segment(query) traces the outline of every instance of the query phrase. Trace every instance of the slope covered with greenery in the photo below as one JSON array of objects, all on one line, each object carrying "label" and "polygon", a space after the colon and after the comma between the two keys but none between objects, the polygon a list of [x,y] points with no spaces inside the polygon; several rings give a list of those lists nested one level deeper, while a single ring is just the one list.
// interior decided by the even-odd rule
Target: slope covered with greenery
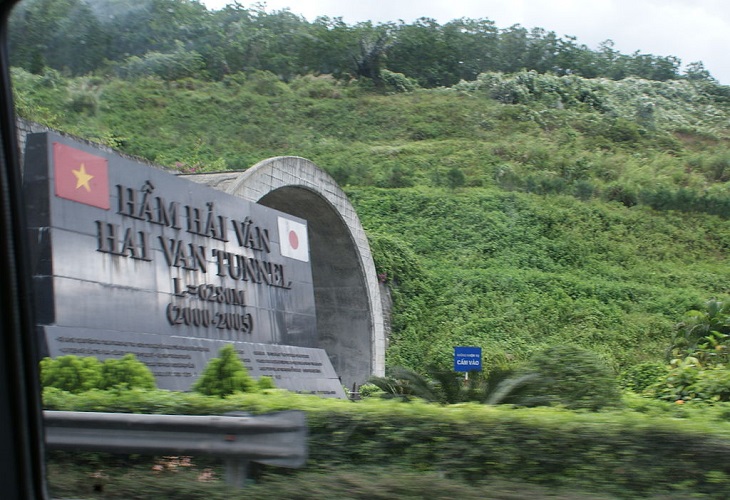
[{"label": "slope covered with greenery", "polygon": [[448,366],[454,345],[481,345],[491,366],[509,365],[548,345],[573,342],[596,352],[618,370],[638,362],[664,359],[675,326],[686,310],[700,307],[710,297],[726,298],[730,279],[726,256],[730,243],[730,151],[728,147],[729,89],[711,82],[586,79],[523,72],[512,75],[490,73],[449,88],[376,92],[366,78],[345,83],[326,76],[303,76],[286,83],[267,72],[231,75],[218,83],[191,78],[170,82],[155,77],[130,80],[94,76],[66,78],[51,69],[38,76],[17,68],[13,74],[20,115],[183,171],[243,169],[267,157],[287,154],[307,157],[332,174],[344,186],[371,237],[377,268],[393,289],[396,305],[387,362],[418,369],[431,365]]},{"label": "slope covered with greenery", "polygon": [[[90,390],[77,374],[93,372],[93,361],[59,359],[55,371],[46,360],[44,402],[48,409],[201,414],[300,408],[308,411],[312,472],[267,479],[248,496],[310,492],[312,496],[342,496],[341,491],[321,490],[321,469],[352,496],[419,494],[509,497],[555,497],[558,485],[570,489],[566,496],[586,498],[575,489],[619,497],[683,494],[706,498],[727,497],[730,479],[726,465],[730,385],[730,269],[727,264],[730,235],[730,87],[718,85],[698,61],[681,74],[676,57],[617,53],[609,40],[595,50],[540,28],[498,28],[489,19],[348,25],[337,19],[322,18],[309,22],[289,11],[273,12],[234,5],[213,13],[191,0],[103,0],[30,0],[14,13],[10,38],[16,106],[20,116],[184,172],[242,170],[265,158],[282,155],[306,156],[335,177],[349,195],[368,233],[379,276],[391,289],[394,307],[387,359],[394,381],[421,383],[441,404],[473,399],[488,405],[403,404],[372,397],[374,384],[360,389],[365,400],[355,404],[265,390],[219,398],[151,390]],[[177,495],[214,497],[176,472],[161,478],[159,466],[119,464],[127,482],[100,475],[96,456],[89,473],[67,455],[50,464],[52,487],[76,497],[89,489],[89,477],[105,481],[120,497],[150,482]],[[482,345],[488,377],[464,386],[451,372],[454,345]],[[514,409],[496,404],[559,404],[563,409]],[[624,387],[655,399],[617,392],[613,370]],[[68,383],[80,387],[81,394],[66,393]],[[667,355],[678,358],[670,370]],[[400,393],[406,401],[417,392]]]}]

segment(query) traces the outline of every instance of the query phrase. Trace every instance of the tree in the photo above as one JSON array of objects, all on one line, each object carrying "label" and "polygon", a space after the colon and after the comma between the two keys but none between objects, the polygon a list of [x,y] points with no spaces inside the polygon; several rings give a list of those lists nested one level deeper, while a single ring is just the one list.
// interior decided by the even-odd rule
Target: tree
[{"label": "tree", "polygon": [[389,70],[407,75],[417,80],[419,84],[428,87],[433,87],[459,81],[449,77],[451,59],[458,55],[450,51],[445,43],[444,30],[435,20],[428,18],[421,18],[408,25],[401,23],[394,31],[395,42],[389,52],[387,64]]},{"label": "tree", "polygon": [[206,395],[222,397],[238,392],[254,392],[256,385],[253,379],[249,376],[248,372],[233,346],[229,344],[219,350],[219,357],[211,359],[200,377],[193,386],[193,390]]},{"label": "tree", "polygon": [[594,78],[598,76],[601,69],[599,62],[599,53],[590,50],[586,45],[577,43],[577,38],[573,36],[566,36],[558,41],[558,45],[557,52],[554,63],[554,69],[557,75],[578,75],[588,78]]},{"label": "tree", "polygon": [[630,56],[627,66],[629,74],[642,78],[651,80],[664,81],[678,78],[679,72],[679,67],[681,62],[677,57],[671,56],[664,57],[647,54],[642,54],[637,51]]},{"label": "tree", "polygon": [[13,14],[9,40],[12,63],[34,73],[40,74],[45,66],[78,74],[88,73],[100,66],[106,54],[109,37],[87,4],[81,0],[37,0],[24,5]]},{"label": "tree", "polygon": [[452,54],[450,61],[453,72],[449,81],[445,81],[442,85],[451,85],[463,80],[470,81],[476,79],[479,74],[488,71],[495,71],[497,66],[499,37],[497,29],[494,22],[488,19],[472,19],[462,18],[446,23],[443,28],[444,34],[444,42],[448,51]]},{"label": "tree", "polygon": [[691,81],[700,81],[713,83],[717,83],[717,79],[713,78],[709,71],[705,69],[704,64],[700,61],[688,63],[685,73],[685,78]]},{"label": "tree", "polygon": [[381,86],[381,72],[386,55],[393,43],[391,34],[393,29],[392,24],[383,24],[373,27],[370,22],[358,24],[357,29],[360,35],[359,42],[359,52],[354,57],[355,68],[357,76],[369,78],[374,82],[376,86]]},{"label": "tree", "polygon": [[[220,46],[215,48],[222,60],[227,72],[232,73],[260,70],[268,71],[287,81],[297,75],[312,71],[317,71],[316,67],[306,68],[302,61],[301,52],[309,47],[315,35],[310,34],[313,30],[305,19],[286,9],[269,13],[263,4],[256,4],[251,9],[247,9],[236,3],[212,14],[214,21],[211,25],[215,34],[215,42]],[[201,54],[207,55],[206,51],[200,50]],[[313,64],[310,58],[306,64]]]},{"label": "tree", "polygon": [[200,78],[204,73],[205,62],[202,56],[196,52],[185,50],[180,41],[174,51],[168,53],[148,52],[142,57],[134,56],[127,59],[124,64],[120,66],[119,71],[124,77],[129,79],[155,75],[166,81],[173,81],[188,77],[192,78],[196,77]]},{"label": "tree", "polygon": [[541,28],[534,28],[529,32],[527,50],[525,56],[525,63],[527,68],[543,73],[551,72],[557,69],[556,59],[560,46],[559,39],[553,31],[549,32]]},{"label": "tree", "polygon": [[330,74],[337,78],[350,74],[353,61],[351,56],[357,52],[357,42],[352,32],[353,28],[349,26],[340,18],[319,17],[307,27],[306,32],[297,45],[299,56],[299,64],[301,73]]},{"label": "tree", "polygon": [[509,28],[501,31],[499,39],[500,41],[499,47],[500,57],[498,70],[507,73],[514,73],[527,68],[526,58],[528,51],[528,30],[517,23]]},{"label": "tree", "polygon": [[207,43],[212,27],[209,21],[212,17],[201,3],[190,0],[150,0],[142,3],[130,0],[106,0],[106,5],[96,5],[101,19],[105,20],[104,27],[111,39],[107,58],[114,61],[122,60],[135,55],[139,56],[148,52],[168,52],[174,50],[178,42],[182,42],[186,49],[195,50],[195,46],[202,41]]}]

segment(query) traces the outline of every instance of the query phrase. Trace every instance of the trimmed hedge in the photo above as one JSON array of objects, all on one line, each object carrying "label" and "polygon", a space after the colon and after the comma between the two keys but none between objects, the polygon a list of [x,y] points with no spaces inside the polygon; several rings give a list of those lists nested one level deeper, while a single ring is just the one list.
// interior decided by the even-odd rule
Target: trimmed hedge
[{"label": "trimmed hedge", "polygon": [[[259,413],[288,409],[300,409],[307,412],[310,431],[310,468],[342,465],[392,467],[442,474],[446,477],[471,482],[494,478],[506,478],[557,487],[570,487],[622,496],[643,496],[668,492],[688,492],[720,498],[730,496],[730,423],[696,417],[697,411],[687,408],[678,409],[668,406],[657,416],[630,411],[595,413],[581,413],[555,408],[514,409],[471,404],[440,406],[417,401],[409,403],[379,400],[349,401],[329,400],[274,391],[264,394],[237,394],[224,399],[159,391],[125,391],[110,397],[99,390],[75,396],[58,390],[45,390],[45,403],[49,409],[197,414],[217,414],[241,410]],[[696,415],[691,419],[667,418],[670,412],[683,411],[683,416]],[[712,414],[724,419],[727,413],[725,409]]]}]

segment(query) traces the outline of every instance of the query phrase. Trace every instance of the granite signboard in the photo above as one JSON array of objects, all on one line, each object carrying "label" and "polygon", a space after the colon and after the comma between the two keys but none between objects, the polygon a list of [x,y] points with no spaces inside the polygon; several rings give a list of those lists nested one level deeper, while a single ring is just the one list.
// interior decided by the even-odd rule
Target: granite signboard
[{"label": "granite signboard", "polygon": [[317,345],[316,316],[306,221],[290,215],[191,182],[164,171],[60,135],[45,133],[29,135],[26,143],[24,185],[28,208],[34,267],[34,290],[44,344],[50,356],[69,354],[96,356],[101,359],[133,353],[150,367],[161,388],[186,391],[224,344],[233,344],[253,376],[270,375],[281,388],[341,397],[345,394],[326,354]]}]

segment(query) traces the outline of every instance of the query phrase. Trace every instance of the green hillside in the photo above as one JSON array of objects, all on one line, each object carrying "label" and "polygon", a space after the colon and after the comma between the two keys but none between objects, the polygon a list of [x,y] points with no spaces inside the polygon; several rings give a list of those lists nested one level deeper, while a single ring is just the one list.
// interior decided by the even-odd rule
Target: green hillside
[{"label": "green hillside", "polygon": [[110,76],[65,77],[50,68],[37,75],[18,68],[13,74],[18,112],[23,117],[183,171],[242,170],[270,156],[293,155],[307,157],[334,176],[347,192],[371,238],[377,268],[394,292],[395,308],[387,364],[423,369],[430,364],[449,366],[453,345],[481,345],[490,366],[512,365],[547,344],[574,343],[594,350],[618,371],[637,362],[664,359],[674,327],[686,310],[701,307],[709,298],[729,298],[730,272],[727,260],[730,236],[730,89],[707,80],[675,79],[670,81],[589,79],[524,71],[512,74],[488,73],[450,87],[423,89],[404,76],[384,71],[385,88],[376,88],[366,79],[348,80],[322,76],[299,76],[285,82],[268,72],[237,73],[216,81],[191,78],[167,81],[154,77],[122,79]]}]

